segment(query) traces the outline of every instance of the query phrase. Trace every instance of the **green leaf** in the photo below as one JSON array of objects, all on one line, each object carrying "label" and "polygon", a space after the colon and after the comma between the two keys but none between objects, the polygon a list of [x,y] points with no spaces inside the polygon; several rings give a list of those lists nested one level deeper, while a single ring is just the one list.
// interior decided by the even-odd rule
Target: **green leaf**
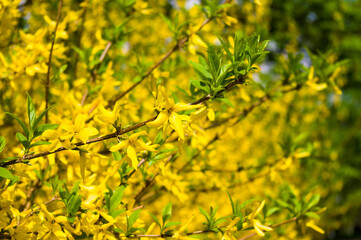
[{"label": "green leaf", "polygon": [[76,181],[76,182],[73,187],[70,193],[72,195],[74,195],[78,193],[79,189],[80,180]]},{"label": "green leaf", "polygon": [[70,215],[75,215],[78,211],[80,207],[81,203],[81,199],[80,195],[72,195],[74,196],[70,197],[69,202],[68,200],[67,210]]},{"label": "green leaf", "polygon": [[13,180],[15,178],[10,171],[5,168],[0,167],[0,177]]},{"label": "green leaf", "polygon": [[317,195],[313,195],[310,200],[307,204],[306,210],[310,209],[314,206],[317,205],[320,199],[320,194],[315,194]]},{"label": "green leaf", "polygon": [[203,208],[199,207],[199,209],[202,215],[204,215],[208,222],[210,223],[211,221],[211,219],[209,215]]},{"label": "green leaf", "polygon": [[148,211],[149,214],[154,220],[158,225],[161,229],[161,225],[158,219],[155,215]]},{"label": "green leaf", "polygon": [[223,102],[229,106],[233,108],[234,108],[234,105],[230,102],[231,101],[225,98],[219,98],[219,100]]},{"label": "green leaf", "polygon": [[120,186],[116,188],[111,198],[110,199],[110,207],[109,212],[111,213],[116,210],[116,209],[119,205],[122,199],[124,191],[126,187],[124,186]]},{"label": "green leaf", "polygon": [[168,221],[171,218],[172,214],[172,204],[171,202],[169,203],[163,208],[162,214],[163,226],[167,220]]},{"label": "green leaf", "polygon": [[234,61],[234,58],[227,45],[219,35],[217,35],[217,37],[219,40],[223,48],[226,52],[229,62],[230,60],[233,64]]},{"label": "green leaf", "polygon": [[85,62],[87,63],[86,60],[86,56],[85,51],[81,49],[74,46],[72,46],[72,49],[79,54],[80,58]]},{"label": "green leaf", "polygon": [[230,63],[225,65],[221,66],[220,73],[216,80],[217,86],[219,85],[224,86],[225,84],[224,85],[224,80],[228,77],[229,77],[228,72],[231,67]]},{"label": "green leaf", "polygon": [[173,24],[167,17],[162,14],[160,14],[164,21],[165,21],[169,28],[172,32],[176,32],[176,31]]},{"label": "green leaf", "polygon": [[8,158],[1,159],[0,163],[1,162],[3,162],[15,160],[21,158],[19,157],[6,157]]},{"label": "green leaf", "polygon": [[200,81],[194,80],[193,81],[191,78],[190,83],[197,88],[206,92],[206,93],[210,93],[210,88],[207,86],[202,86]]},{"label": "green leaf", "polygon": [[126,211],[125,209],[118,209],[114,211],[111,213],[111,215],[114,219],[115,218],[118,216],[122,213]]},{"label": "green leaf", "polygon": [[280,210],[280,208],[278,207],[274,207],[269,209],[268,208],[266,215],[268,218],[270,216],[276,212]]},{"label": "green leaf", "polygon": [[34,106],[31,98],[29,94],[27,94],[27,100],[28,116],[30,129],[33,130],[34,124],[36,117],[35,107]]},{"label": "green leaf", "polygon": [[164,227],[165,228],[167,228],[173,226],[179,225],[182,223],[180,222],[167,222]]},{"label": "green leaf", "polygon": [[188,62],[192,65],[193,68],[196,72],[198,74],[205,80],[208,79],[212,79],[212,74],[202,65],[189,60]]},{"label": "green leaf", "polygon": [[6,144],[6,141],[4,137],[2,135],[0,138],[0,154],[2,152]]},{"label": "green leaf", "polygon": [[29,143],[26,137],[22,134],[18,132],[17,134],[16,132],[16,137],[22,144],[25,148],[25,149],[29,149]]},{"label": "green leaf", "polygon": [[208,54],[208,58],[210,66],[210,68],[213,78],[216,79],[218,75],[220,66],[220,61],[221,59],[217,54],[215,46],[208,44],[208,51],[207,49]]},{"label": "green leaf", "polygon": [[67,218],[68,222],[73,223],[75,222],[76,216],[68,216]]},{"label": "green leaf", "polygon": [[226,191],[227,194],[230,200],[232,208],[232,212],[234,215],[236,211],[234,203],[228,191]]},{"label": "green leaf", "polygon": [[26,136],[27,136],[28,139],[29,136],[29,130],[25,124],[18,118],[13,114],[8,112],[5,113],[8,114],[17,121],[24,131]]},{"label": "green leaf", "polygon": [[267,46],[269,42],[269,40],[266,40],[264,41],[260,44],[259,49],[260,53],[262,51],[264,51],[264,50]]},{"label": "green leaf", "polygon": [[34,122],[33,128],[34,128],[39,124],[41,120],[45,115],[54,105],[51,106],[45,110],[41,113],[40,114],[36,120]]},{"label": "green leaf", "polygon": [[240,221],[237,222],[236,226],[238,231],[242,229],[243,225],[243,214],[241,213],[239,217],[240,217]]},{"label": "green leaf", "polygon": [[36,146],[45,145],[52,144],[50,142],[44,141],[38,141],[34,143],[32,143],[29,147],[29,149]]},{"label": "green leaf", "polygon": [[40,125],[34,129],[34,136],[33,136],[34,138],[39,136],[47,130],[49,129],[53,130],[57,128],[60,125],[56,124],[43,124],[41,125]]},{"label": "green leaf", "polygon": [[129,216],[128,221],[128,228],[130,229],[139,217],[141,209],[139,209],[135,211]]}]

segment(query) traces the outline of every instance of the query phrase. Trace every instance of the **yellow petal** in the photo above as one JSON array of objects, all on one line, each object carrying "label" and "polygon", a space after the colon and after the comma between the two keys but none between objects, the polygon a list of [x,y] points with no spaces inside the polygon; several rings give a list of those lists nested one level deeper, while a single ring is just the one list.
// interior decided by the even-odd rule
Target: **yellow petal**
[{"label": "yellow petal", "polygon": [[42,211],[47,219],[50,221],[53,221],[55,219],[52,213],[49,212],[46,207],[42,202],[39,206]]},{"label": "yellow petal", "polygon": [[61,128],[68,132],[74,132],[74,126],[71,124],[67,124],[65,123],[61,125]]},{"label": "yellow petal", "polygon": [[207,115],[210,121],[214,121],[215,119],[215,114],[213,109],[211,108],[208,109],[208,114]]},{"label": "yellow petal", "polygon": [[138,162],[136,153],[135,149],[131,146],[129,145],[127,149],[127,155],[131,160],[132,164],[132,168],[133,166],[136,171],[137,169]]},{"label": "yellow petal", "polygon": [[342,92],[338,86],[334,85],[334,90],[337,95],[342,95]]},{"label": "yellow petal", "polygon": [[136,140],[139,136],[146,135],[147,135],[147,132],[145,131],[140,131],[142,132],[138,132],[134,134],[132,134],[129,138],[129,140],[133,141],[131,140]]},{"label": "yellow petal", "polygon": [[266,231],[270,231],[274,230],[272,228],[261,224],[258,220],[254,220],[254,226],[256,226],[260,229]]},{"label": "yellow petal", "polygon": [[58,236],[58,239],[62,239],[66,240],[67,239],[66,235],[62,230],[61,226],[58,224],[54,224],[52,228],[52,231],[57,238]]},{"label": "yellow petal", "polygon": [[255,214],[252,214],[253,217],[257,216],[261,211],[263,208],[265,204],[265,200],[263,200],[261,204],[258,208],[254,213]]},{"label": "yellow petal", "polygon": [[90,127],[86,128],[83,130],[86,131],[88,134],[88,136],[93,136],[98,134],[99,132],[96,128]]},{"label": "yellow petal", "polygon": [[173,111],[170,117],[169,116],[169,121],[171,125],[177,133],[181,140],[184,140],[184,132],[180,115],[174,112]]},{"label": "yellow petal", "polygon": [[202,105],[191,105],[183,103],[178,103],[173,106],[173,111],[177,112],[187,110],[194,109],[202,107]]},{"label": "yellow petal", "polygon": [[297,158],[303,158],[311,156],[310,155],[310,153],[308,152],[298,152],[297,154],[296,152],[294,156]]},{"label": "yellow petal", "polygon": [[129,140],[125,140],[123,141],[122,141],[116,145],[112,146],[110,149],[111,152],[114,152],[119,151],[119,150],[124,148],[128,146],[129,144]]},{"label": "yellow petal", "polygon": [[113,120],[112,116],[102,115],[97,115],[94,117],[95,121],[102,123],[108,123],[113,124]]},{"label": "yellow petal", "polygon": [[88,132],[83,129],[82,131],[75,135],[77,139],[79,139],[81,142],[86,143],[86,142],[89,137]]},{"label": "yellow petal", "polygon": [[155,151],[155,149],[154,148],[150,146],[145,144],[142,140],[138,140],[137,142],[140,146],[142,148],[149,151]]},{"label": "yellow petal", "polygon": [[163,112],[160,112],[155,120],[147,123],[148,126],[151,127],[159,127],[165,123],[168,119],[168,115],[166,111],[161,111]]},{"label": "yellow petal", "polygon": [[312,81],[313,80],[314,72],[314,66],[311,66],[309,72],[308,77],[308,81]]},{"label": "yellow petal", "polygon": [[315,225],[313,220],[309,221],[306,225],[306,226],[311,228],[320,233],[323,234],[325,233],[325,231],[316,225]]},{"label": "yellow petal", "polygon": [[263,231],[261,230],[255,225],[254,228],[257,234],[258,235],[262,237],[264,237],[264,235],[265,235]]},{"label": "yellow petal", "polygon": [[101,104],[98,108],[99,115],[97,115],[95,116],[95,120],[106,123],[113,123],[113,116],[112,112],[109,111],[105,109],[106,108],[102,105]]},{"label": "yellow petal", "polygon": [[206,48],[207,48],[207,46],[204,42],[197,34],[194,34],[190,37],[192,38],[192,42],[196,45]]},{"label": "yellow petal", "polygon": [[83,129],[84,125],[84,122],[86,118],[85,114],[78,114],[75,120],[74,125],[74,130],[75,132],[79,132]]},{"label": "yellow petal", "polygon": [[120,167],[122,165],[122,161],[118,160],[120,161],[116,161],[116,163],[114,164],[109,172],[109,176],[113,176]]},{"label": "yellow petal", "polygon": [[51,140],[53,139],[57,139],[59,136],[59,135],[58,131],[54,130],[51,130],[49,129],[45,131],[42,135],[44,137]]},{"label": "yellow petal", "polygon": [[314,87],[313,88],[318,91],[320,91],[326,88],[327,88],[327,84],[326,83],[323,83],[319,84],[314,84]]},{"label": "yellow petal", "polygon": [[196,50],[194,45],[193,44],[189,44],[188,49],[188,50],[192,55],[196,55]]},{"label": "yellow petal", "polygon": [[76,147],[76,145],[72,144],[69,139],[64,139],[66,140],[61,141],[62,146],[67,149],[72,149]]}]

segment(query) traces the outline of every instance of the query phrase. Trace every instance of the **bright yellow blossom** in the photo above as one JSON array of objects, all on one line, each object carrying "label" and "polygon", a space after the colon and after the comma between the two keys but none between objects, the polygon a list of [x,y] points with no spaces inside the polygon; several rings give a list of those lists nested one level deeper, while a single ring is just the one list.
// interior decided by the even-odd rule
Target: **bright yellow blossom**
[{"label": "bright yellow blossom", "polygon": [[202,106],[200,105],[191,105],[183,103],[179,103],[175,104],[173,100],[168,98],[164,87],[160,86],[158,88],[158,96],[156,102],[156,109],[160,112],[155,120],[147,123],[148,127],[159,127],[163,126],[163,134],[166,134],[168,128],[168,124],[173,128],[178,135],[180,140],[184,140],[185,136],[184,135],[184,129],[182,123],[183,120],[189,120],[189,116],[185,115],[180,115],[176,112],[199,108]]},{"label": "bright yellow blossom", "polygon": [[318,91],[320,91],[326,88],[327,86],[327,84],[325,83],[317,84],[318,78],[316,77],[314,77],[314,66],[311,66],[308,76],[308,81],[305,83],[309,86],[314,89]]},{"label": "bright yellow blossom", "polygon": [[244,224],[243,225],[244,228],[250,226],[252,224],[257,234],[258,235],[262,237],[265,235],[264,232],[265,231],[270,231],[274,230],[270,227],[264,225],[258,220],[254,218],[262,211],[262,210],[265,204],[265,200],[264,200],[257,209],[250,214],[247,222]]},{"label": "bright yellow blossom", "polygon": [[127,159],[129,165],[134,168],[137,169],[138,162],[137,155],[137,151],[145,150],[150,151],[155,151],[154,146],[147,145],[143,140],[137,138],[143,135],[147,135],[147,131],[142,131],[131,135],[128,139],[121,141],[116,145],[112,146],[110,149],[111,152],[115,152],[120,150],[126,148],[126,154],[127,152],[126,161]]}]

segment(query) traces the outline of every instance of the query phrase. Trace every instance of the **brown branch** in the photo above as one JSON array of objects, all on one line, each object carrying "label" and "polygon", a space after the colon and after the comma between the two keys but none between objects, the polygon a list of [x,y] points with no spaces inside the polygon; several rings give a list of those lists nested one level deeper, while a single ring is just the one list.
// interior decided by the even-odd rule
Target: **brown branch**
[{"label": "brown branch", "polygon": [[[85,145],[102,141],[109,139],[115,138],[128,132],[132,131],[141,127],[145,125],[149,122],[154,120],[157,117],[154,117],[147,120],[124,129],[117,133],[117,132],[103,136],[88,140],[84,143],[80,142],[73,144],[77,147]],[[53,151],[47,151],[36,154],[32,154],[32,155],[28,154],[18,159],[12,160],[1,164],[1,168],[2,167],[19,163],[23,163],[25,161],[45,156],[59,152],[67,150],[71,150],[73,149],[68,149],[64,147],[61,147]]]},{"label": "brown branch", "polygon": [[[54,47],[55,43],[56,36],[56,32],[59,24],[60,18],[61,9],[63,4],[63,0],[60,0],[59,3],[57,17],[56,23],[54,31],[54,35],[53,38],[49,55],[48,63],[48,67],[45,85],[45,103],[46,101],[45,109],[48,109],[49,105],[49,98],[50,80],[51,65],[53,52]],[[48,111],[45,115],[45,123],[48,123]]]},{"label": "brown branch", "polygon": [[[103,136],[88,140],[84,143],[80,142],[73,144],[77,147],[106,140],[109,139],[119,137],[119,136],[144,126],[149,122],[155,120],[157,116],[156,116],[142,122],[129,127],[117,132]],[[45,156],[66,150],[71,150],[64,147],[61,147],[53,151],[49,151],[43,152],[36,154],[27,154],[20,158],[8,161],[1,164],[0,165],[2,167],[24,162],[33,159]],[[235,80],[227,85],[224,89],[216,93],[216,96],[223,92],[230,90],[235,85],[240,83],[240,81],[239,80]],[[191,105],[198,104],[208,101],[211,98],[207,96],[195,101],[195,102],[190,103]],[[239,79],[243,79],[247,77],[246,76],[243,76]]]}]

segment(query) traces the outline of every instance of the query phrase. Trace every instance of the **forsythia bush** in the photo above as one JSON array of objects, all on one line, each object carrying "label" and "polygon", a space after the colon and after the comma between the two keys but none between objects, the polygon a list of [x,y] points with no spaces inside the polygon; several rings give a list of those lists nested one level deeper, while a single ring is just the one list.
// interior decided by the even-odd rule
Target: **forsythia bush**
[{"label": "forsythia bush", "polygon": [[[245,239],[263,237],[270,239],[322,239],[327,228],[323,215],[327,206],[318,202],[332,193],[327,182],[339,165],[336,151],[331,151],[323,126],[330,115],[330,105],[339,102],[346,64],[332,52],[298,51],[296,30],[290,26],[289,33],[294,36],[281,54],[275,51],[276,43],[256,26],[267,28],[271,1],[200,1],[194,6],[194,1],[92,0],[75,1],[71,0],[37,1],[0,0],[0,123],[1,127],[0,148],[0,239],[9,239]],[[328,161],[317,158],[328,154]],[[343,188],[339,183],[332,191]]]}]

